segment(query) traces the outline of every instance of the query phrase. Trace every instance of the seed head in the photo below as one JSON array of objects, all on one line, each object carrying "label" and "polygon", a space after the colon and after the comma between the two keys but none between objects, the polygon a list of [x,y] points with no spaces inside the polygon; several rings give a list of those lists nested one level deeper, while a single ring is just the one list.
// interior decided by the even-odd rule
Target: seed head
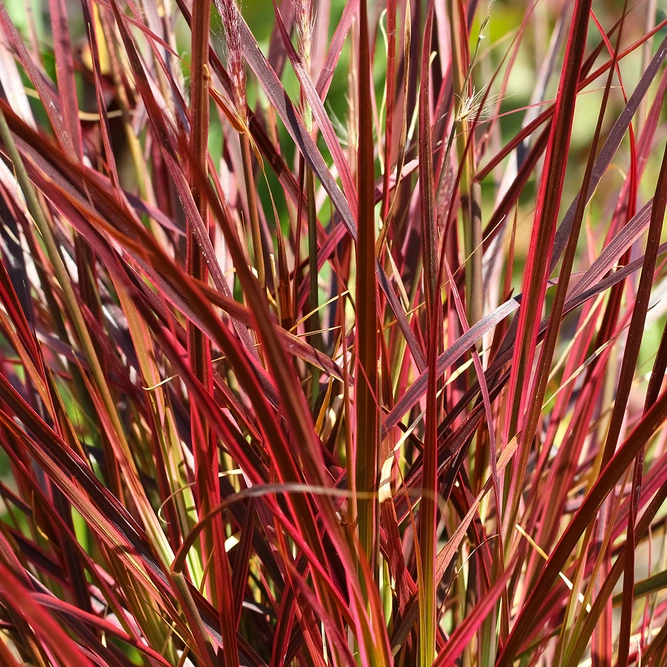
[{"label": "seed head", "polygon": [[227,52],[227,58],[228,72],[232,83],[235,107],[238,113],[242,113],[242,117],[245,117],[246,82],[240,33],[239,11],[234,0],[214,0],[222,21]]},{"label": "seed head", "polygon": [[468,119],[475,119],[479,112],[479,120],[487,120],[491,110],[494,106],[502,97],[502,95],[490,94],[485,99],[485,87],[478,91],[473,88],[471,96],[462,96],[459,111],[455,122],[460,123]]},{"label": "seed head", "polygon": [[310,65],[312,42],[314,27],[314,10],[312,0],[294,0],[295,20],[297,32],[297,42],[300,56],[308,71],[310,69]]}]

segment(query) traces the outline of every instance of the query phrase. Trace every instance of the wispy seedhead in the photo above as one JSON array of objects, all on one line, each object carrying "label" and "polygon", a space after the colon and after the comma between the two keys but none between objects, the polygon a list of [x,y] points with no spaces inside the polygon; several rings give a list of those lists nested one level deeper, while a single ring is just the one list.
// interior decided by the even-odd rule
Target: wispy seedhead
[{"label": "wispy seedhead", "polygon": [[241,118],[245,118],[246,83],[246,77],[241,40],[239,11],[234,0],[214,0],[222,20],[227,54],[227,67],[233,88],[234,102],[237,112],[241,114]]},{"label": "wispy seedhead", "polygon": [[307,70],[310,71],[311,59],[312,41],[314,32],[315,16],[314,4],[312,0],[294,0],[295,21],[299,54]]},{"label": "wispy seedhead", "polygon": [[468,120],[475,120],[476,117],[481,121],[489,119],[492,110],[498,102],[505,97],[501,94],[490,94],[486,95],[486,90],[484,86],[477,92],[473,86],[471,95],[458,96],[461,101],[459,112],[455,120],[458,123]]}]

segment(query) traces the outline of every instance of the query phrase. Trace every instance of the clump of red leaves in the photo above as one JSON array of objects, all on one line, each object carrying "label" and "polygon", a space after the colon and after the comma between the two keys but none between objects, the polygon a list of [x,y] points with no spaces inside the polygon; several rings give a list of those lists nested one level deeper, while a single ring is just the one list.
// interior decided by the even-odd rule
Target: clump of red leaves
[{"label": "clump of red leaves", "polygon": [[[667,38],[654,1],[635,6],[603,0],[483,4],[473,0],[260,0],[274,30],[261,49],[236,0],[50,0],[25,20],[0,3],[0,441],[5,472],[0,481],[0,662],[4,665],[390,666],[666,665],[667,655],[664,501],[667,497],[667,416],[663,222],[667,200],[667,162],[664,155]],[[512,96],[519,77],[532,77],[532,97]]]}]

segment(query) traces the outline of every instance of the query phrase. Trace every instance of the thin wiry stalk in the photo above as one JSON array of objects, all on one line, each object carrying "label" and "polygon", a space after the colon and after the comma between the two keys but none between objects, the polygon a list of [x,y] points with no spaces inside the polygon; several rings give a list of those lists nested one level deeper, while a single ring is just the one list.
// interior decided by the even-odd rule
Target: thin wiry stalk
[{"label": "thin wiry stalk", "polygon": [[466,16],[462,12],[462,5],[455,0],[448,0],[447,6],[449,19],[452,50],[452,69],[455,100],[454,112],[457,150],[459,160],[464,160],[459,186],[465,255],[468,263],[466,270],[467,314],[469,322],[473,324],[480,320],[482,316],[482,255],[479,249],[482,242],[481,203],[481,192],[479,183],[473,180],[475,169],[475,151],[473,142],[466,151],[466,146],[470,141],[469,133],[470,109],[467,105],[471,95],[472,83],[469,74],[471,65],[468,47]]},{"label": "thin wiry stalk", "polygon": [[245,188],[248,207],[249,221],[253,242],[254,264],[260,284],[264,285],[266,281],[264,256],[261,231],[257,204],[251,143],[247,130],[246,76],[241,39],[239,12],[234,0],[215,0],[218,11],[221,17],[224,30],[227,55],[228,72],[231,82],[232,100],[241,124],[242,130],[239,135]]},{"label": "thin wiry stalk", "polygon": [[[309,297],[309,309],[312,314],[308,321],[308,329],[312,336],[312,345],[317,349],[321,349],[321,342],[319,308],[319,288],[318,279],[319,271],[317,253],[318,249],[317,226],[317,208],[315,198],[315,180],[313,172],[303,164],[302,168],[305,169],[305,193],[307,210],[308,232]],[[312,65],[311,60],[314,23],[314,8],[311,0],[295,0],[295,14],[298,46],[299,54],[307,76],[312,76]],[[302,89],[301,98],[305,127],[309,133],[313,133],[312,113]],[[319,382],[316,369],[314,369],[311,395],[314,408],[316,406],[319,389]]]}]

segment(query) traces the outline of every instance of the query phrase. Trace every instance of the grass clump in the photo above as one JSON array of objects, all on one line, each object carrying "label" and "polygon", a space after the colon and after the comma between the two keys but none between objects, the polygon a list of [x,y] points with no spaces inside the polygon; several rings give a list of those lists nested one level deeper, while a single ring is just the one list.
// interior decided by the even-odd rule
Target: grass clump
[{"label": "grass clump", "polygon": [[461,667],[667,665],[664,502],[667,497],[665,261],[667,22],[651,0],[635,6],[603,0],[550,3],[396,0],[288,0],[239,4],[234,0],[42,0],[24,5],[11,0],[0,5],[0,464],[0,662],[4,665],[347,666]]}]

